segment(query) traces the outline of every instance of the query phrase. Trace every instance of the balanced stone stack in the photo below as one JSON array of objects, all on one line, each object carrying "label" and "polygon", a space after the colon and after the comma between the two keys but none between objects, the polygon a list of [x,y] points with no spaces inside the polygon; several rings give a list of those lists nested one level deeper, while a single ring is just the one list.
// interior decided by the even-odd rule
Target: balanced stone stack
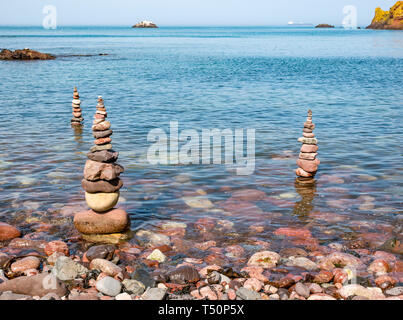
[{"label": "balanced stone stack", "polygon": [[74,223],[77,230],[83,234],[83,238],[89,241],[96,242],[118,242],[121,240],[126,240],[129,236],[129,217],[126,211],[114,208],[118,201],[120,193],[119,192],[123,184],[119,176],[125,170],[122,166],[116,163],[119,153],[112,150],[111,137],[112,133],[110,121],[106,121],[107,114],[102,97],[98,97],[98,101],[97,110],[95,114],[92,129],[95,140],[94,145],[87,155],[88,159],[85,165],[82,186],[85,191],[85,197],[87,204],[92,210],[85,211],[77,213],[74,218]]},{"label": "balanced stone stack", "polygon": [[318,152],[317,140],[313,132],[315,125],[312,121],[312,111],[308,109],[308,116],[303,129],[303,137],[298,138],[298,141],[303,143],[300,151],[299,158],[297,161],[298,168],[295,170],[297,177],[297,181],[301,183],[311,183],[318,169],[320,162],[317,158],[317,150]]},{"label": "balanced stone stack", "polygon": [[74,87],[74,90],[72,103],[73,113],[72,111],[73,117],[71,120],[71,124],[74,125],[81,125],[81,124],[83,121],[84,120],[82,116],[81,106],[81,102],[79,98],[79,94],[76,87]]}]

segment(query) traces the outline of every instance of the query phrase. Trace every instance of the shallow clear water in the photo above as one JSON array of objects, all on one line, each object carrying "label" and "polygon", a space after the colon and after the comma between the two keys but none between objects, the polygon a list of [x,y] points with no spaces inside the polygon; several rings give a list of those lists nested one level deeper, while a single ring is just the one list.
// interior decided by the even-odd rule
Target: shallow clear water
[{"label": "shallow clear water", "polygon": [[[319,30],[308,28],[162,28],[155,30],[141,30],[126,28],[61,28],[49,31],[38,28],[1,28],[0,33],[0,48],[18,49],[27,47],[59,56],[55,61],[23,62],[0,62],[0,83],[2,120],[0,130],[0,220],[15,223],[33,238],[69,237],[74,234],[71,219],[73,212],[86,207],[80,182],[87,152],[92,144],[91,124],[98,94],[102,95],[112,124],[114,149],[120,152],[119,163],[125,167],[121,206],[131,214],[133,230],[141,228],[156,230],[161,223],[170,220],[185,222],[188,226],[185,238],[200,241],[214,239],[221,245],[236,243],[246,246],[257,240],[272,242],[272,248],[286,245],[272,233],[279,227],[308,227],[320,243],[341,242],[360,237],[373,240],[378,244],[394,235],[397,216],[402,213],[402,176],[403,32],[363,30]],[[178,165],[158,166],[147,164],[146,153],[151,143],[147,141],[147,133],[155,127],[169,131],[169,121],[179,121],[179,130],[210,128],[256,128],[256,169],[251,176],[238,176],[223,165]],[[294,169],[300,146],[298,141],[308,108],[312,109],[321,162],[315,188],[296,189],[294,185]],[[80,95],[85,123],[81,131],[70,128],[72,91],[76,84]],[[203,189],[215,206],[211,209],[195,209],[186,205],[181,197],[198,195],[197,189]],[[248,201],[234,197],[233,192],[243,189],[257,189],[267,194],[263,199]],[[200,232],[200,218],[212,218],[212,227]],[[44,221],[52,226],[41,229]]]}]

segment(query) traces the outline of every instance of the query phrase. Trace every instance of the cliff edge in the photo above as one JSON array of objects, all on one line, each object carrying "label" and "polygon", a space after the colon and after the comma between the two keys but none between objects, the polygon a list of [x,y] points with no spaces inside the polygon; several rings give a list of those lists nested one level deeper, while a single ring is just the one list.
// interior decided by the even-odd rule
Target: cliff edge
[{"label": "cliff edge", "polygon": [[389,11],[384,11],[379,7],[375,9],[375,16],[372,21],[370,25],[365,28],[369,29],[373,29],[396,30],[403,30],[403,1],[399,1],[392,7],[391,7]]}]

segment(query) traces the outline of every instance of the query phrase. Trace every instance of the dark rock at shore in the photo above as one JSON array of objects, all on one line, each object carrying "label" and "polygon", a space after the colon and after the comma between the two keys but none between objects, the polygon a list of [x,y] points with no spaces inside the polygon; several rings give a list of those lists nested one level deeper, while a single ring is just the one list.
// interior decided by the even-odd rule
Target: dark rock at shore
[{"label": "dark rock at shore", "polygon": [[0,53],[0,60],[52,60],[56,58],[52,55],[45,53],[43,53],[29,49],[26,49],[11,51],[7,49],[3,49]]},{"label": "dark rock at shore", "polygon": [[190,266],[182,266],[162,276],[162,278],[166,281],[171,283],[182,284],[190,283],[194,282],[194,283],[200,280],[200,276],[198,272],[194,267]]},{"label": "dark rock at shore", "polygon": [[335,26],[327,24],[318,24],[318,25],[314,27],[316,28],[334,28]]},{"label": "dark rock at shore", "polygon": [[96,246],[91,246],[86,253],[86,256],[89,261],[91,261],[95,259],[105,259],[109,261],[112,260],[116,247],[112,245],[100,245]]},{"label": "dark rock at shore", "polygon": [[142,21],[138,23],[131,27],[134,28],[158,28],[158,26],[154,23],[151,21]]},{"label": "dark rock at shore", "polygon": [[395,30],[403,30],[403,1],[399,1],[392,7],[391,7],[389,11],[384,11],[379,7],[375,9],[375,15],[370,25],[365,28],[368,29],[372,29]]}]

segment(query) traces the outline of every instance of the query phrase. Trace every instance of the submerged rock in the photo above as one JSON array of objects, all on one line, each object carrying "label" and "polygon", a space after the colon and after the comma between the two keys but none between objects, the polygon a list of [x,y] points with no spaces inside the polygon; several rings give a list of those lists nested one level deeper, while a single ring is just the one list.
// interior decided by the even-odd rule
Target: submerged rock
[{"label": "submerged rock", "polygon": [[6,223],[0,222],[0,241],[5,241],[20,237],[21,235],[20,231],[17,228]]},{"label": "submerged rock", "polygon": [[261,251],[263,252],[258,252],[253,255],[252,256],[249,260],[248,263],[249,266],[254,266],[266,268],[270,268],[275,267],[280,259],[280,255],[275,252],[269,251]]},{"label": "submerged rock", "polygon": [[158,249],[155,249],[147,258],[147,259],[157,261],[161,263],[165,261],[166,260],[166,256]]}]

